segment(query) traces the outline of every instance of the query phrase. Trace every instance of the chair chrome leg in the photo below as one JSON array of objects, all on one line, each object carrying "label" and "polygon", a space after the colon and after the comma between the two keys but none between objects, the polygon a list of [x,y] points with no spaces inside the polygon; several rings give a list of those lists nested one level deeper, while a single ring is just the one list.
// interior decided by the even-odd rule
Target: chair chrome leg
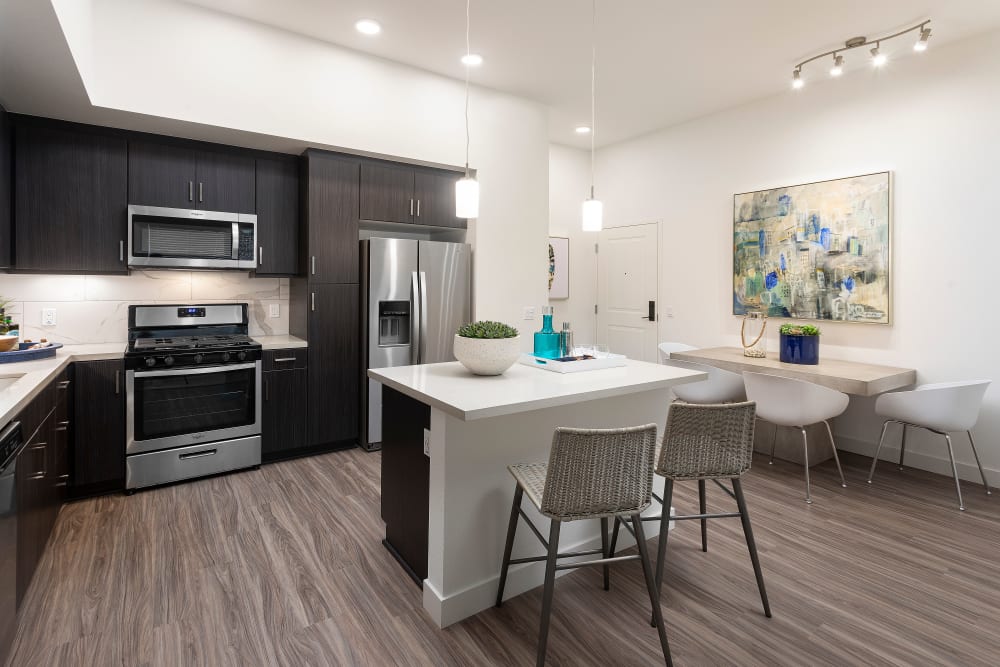
[{"label": "chair chrome leg", "polygon": [[987,495],[991,495],[991,490],[986,479],[983,467],[982,467],[974,442],[970,429],[967,433],[974,456],[982,478],[985,489]]},{"label": "chair chrome leg", "polygon": [[902,430],[901,441],[900,454],[898,466],[898,470],[902,471],[904,468],[903,464],[905,452],[907,431],[907,424],[901,422]]},{"label": "chair chrome leg", "polygon": [[[600,518],[601,529],[602,557],[609,558],[609,526],[608,517]],[[603,564],[603,587],[605,591],[610,590],[610,570],[608,564]]]},{"label": "chair chrome leg", "polygon": [[509,521],[507,534],[497,595],[495,606],[499,608],[502,604],[506,580],[508,573],[514,539],[516,531],[520,506],[523,494],[523,490],[519,484],[515,484],[515,492]]},{"label": "chair chrome leg", "polygon": [[812,504],[811,493],[810,475],[809,466],[807,433],[805,427],[800,427],[803,439],[804,451],[805,478],[806,486],[806,504]]},{"label": "chair chrome leg", "polygon": [[847,486],[845,480],[840,462],[839,457],[833,436],[831,428],[827,420],[824,420],[824,424],[828,433],[835,461],[841,481],[841,485],[844,489]]},{"label": "chair chrome leg", "polygon": [[613,528],[609,550],[609,554],[612,558],[615,555],[621,523],[620,517],[616,516],[614,521]]},{"label": "chair chrome leg", "polygon": [[538,643],[536,663],[537,667],[544,667],[545,660],[553,594],[558,551],[558,545],[561,522],[552,519],[549,534],[549,544],[546,562],[546,566]]},{"label": "chair chrome leg", "polygon": [[673,488],[673,480],[667,478],[665,481],[663,509],[661,513],[660,528],[658,543],[655,577],[655,581],[658,601],[661,597],[663,575],[665,567],[665,557],[669,533],[670,507],[672,502]]},{"label": "chair chrome leg", "polygon": [[944,434],[946,439],[950,459],[959,503],[959,510],[964,511],[965,509],[964,502],[962,497],[959,478],[957,473],[957,469],[954,456],[951,438],[949,434]]},{"label": "chair chrome leg", "polygon": [[764,611],[766,617],[771,618],[772,616],[768,600],[752,529],[740,479],[735,477],[732,481],[734,493],[737,502],[744,533],[751,559]]},{"label": "chair chrome leg", "polygon": [[887,427],[891,420],[886,420],[883,425],[879,441],[874,455],[872,464],[868,478],[866,483],[871,484],[879,458],[880,451],[882,447],[886,433]]},{"label": "chair chrome leg", "polygon": [[[706,514],[706,480],[698,480],[699,502],[699,514]],[[707,553],[707,519],[700,519],[701,529],[702,551]]]},{"label": "chair chrome leg", "polygon": [[[673,665],[667,636],[664,624],[661,607],[655,584],[641,518],[639,514],[635,514],[631,518],[636,537],[640,559],[652,608],[653,623],[657,629],[666,665],[670,667]],[[664,512],[669,517],[669,508]]]},{"label": "chair chrome leg", "polygon": [[769,465],[773,465],[776,440],[776,434],[779,425],[775,424],[773,429],[772,436],[772,440],[770,450],[770,454]]}]

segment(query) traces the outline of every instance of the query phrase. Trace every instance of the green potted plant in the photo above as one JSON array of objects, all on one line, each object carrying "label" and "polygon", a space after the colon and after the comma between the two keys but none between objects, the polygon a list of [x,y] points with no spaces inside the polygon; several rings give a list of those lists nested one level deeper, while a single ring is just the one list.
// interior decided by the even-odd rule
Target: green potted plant
[{"label": "green potted plant", "polygon": [[780,361],[787,363],[813,365],[818,364],[819,358],[819,345],[820,331],[818,327],[809,324],[799,325],[787,323],[780,327]]},{"label": "green potted plant", "polygon": [[454,355],[468,370],[477,375],[500,375],[513,365],[520,354],[520,339],[517,329],[503,323],[492,321],[479,321],[463,325],[455,335]]}]

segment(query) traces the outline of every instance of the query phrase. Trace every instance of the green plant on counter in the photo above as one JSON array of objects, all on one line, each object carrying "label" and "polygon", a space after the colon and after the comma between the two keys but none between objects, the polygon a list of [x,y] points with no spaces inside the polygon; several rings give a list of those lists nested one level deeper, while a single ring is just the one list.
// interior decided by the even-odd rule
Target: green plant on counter
[{"label": "green plant on counter", "polygon": [[513,338],[519,335],[517,329],[503,323],[492,321],[479,321],[477,322],[464,324],[457,333],[460,337],[478,339],[500,339]]},{"label": "green plant on counter", "polygon": [[820,336],[820,330],[818,327],[811,325],[795,325],[787,323],[780,326],[780,333],[785,335],[806,336]]}]

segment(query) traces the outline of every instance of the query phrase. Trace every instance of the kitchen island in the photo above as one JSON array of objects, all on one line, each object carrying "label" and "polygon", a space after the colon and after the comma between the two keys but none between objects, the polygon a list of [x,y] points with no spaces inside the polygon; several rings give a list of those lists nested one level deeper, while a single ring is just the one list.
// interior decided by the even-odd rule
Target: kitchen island
[{"label": "kitchen island", "polygon": [[[655,423],[662,433],[673,385],[706,379],[705,373],[631,360],[623,367],[563,375],[517,364],[499,377],[475,377],[457,362],[368,370],[369,377],[383,384],[382,517],[386,524],[386,546],[414,579],[423,584],[423,606],[441,628],[493,605],[514,483],[506,468],[510,463],[547,461],[555,427],[610,428]],[[566,524],[560,541],[562,552],[590,549],[600,546],[599,524],[594,520]],[[512,567],[506,586],[508,598],[543,584],[544,562]],[[513,552],[519,556],[538,555],[541,549],[526,528],[519,531]],[[524,511],[542,527],[547,523],[526,501]]]}]

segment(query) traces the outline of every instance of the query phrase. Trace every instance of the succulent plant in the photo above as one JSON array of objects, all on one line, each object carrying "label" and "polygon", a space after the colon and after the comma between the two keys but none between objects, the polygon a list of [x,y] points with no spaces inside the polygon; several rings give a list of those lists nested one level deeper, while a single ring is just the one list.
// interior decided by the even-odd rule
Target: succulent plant
[{"label": "succulent plant", "polygon": [[780,326],[780,333],[785,335],[808,336],[820,336],[820,329],[815,326],[806,324],[802,325],[796,325],[787,323]]},{"label": "succulent plant", "polygon": [[458,335],[465,338],[484,339],[501,339],[512,338],[518,336],[518,330],[503,323],[492,321],[479,321],[477,322],[464,324],[457,332]]}]

